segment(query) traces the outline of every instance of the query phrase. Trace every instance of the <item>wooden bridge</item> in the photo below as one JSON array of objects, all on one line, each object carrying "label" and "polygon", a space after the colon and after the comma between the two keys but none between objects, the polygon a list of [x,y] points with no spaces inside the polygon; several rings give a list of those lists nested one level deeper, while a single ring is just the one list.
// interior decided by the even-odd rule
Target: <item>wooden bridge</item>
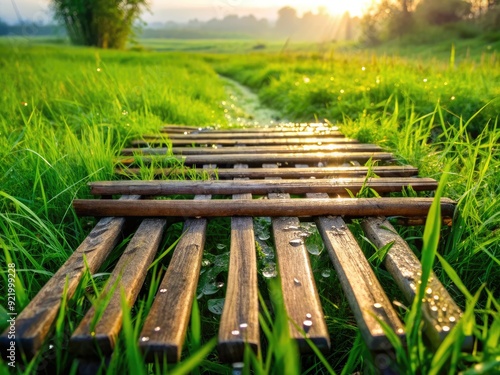
[{"label": "wooden bridge", "polygon": [[[393,156],[374,145],[360,143],[323,124],[293,124],[280,127],[223,131],[180,126],[166,126],[162,134],[145,136],[123,151],[118,161],[117,173],[123,176],[141,175],[140,166],[150,165],[156,180],[127,179],[91,183],[91,193],[103,198],[73,201],[78,215],[101,217],[89,235],[16,319],[17,345],[28,357],[36,355],[53,327],[64,295],[70,300],[87,269],[92,274],[97,272],[119,241],[121,232],[129,218],[143,218],[117,264],[103,293],[109,301],[97,322],[94,308],[90,309],[71,336],[70,348],[76,356],[87,358],[99,353],[110,356],[122,326],[121,289],[130,305],[134,304],[157,252],[166,228],[174,220],[184,220],[184,233],[177,244],[139,338],[139,345],[148,361],[158,356],[172,362],[179,362],[199,278],[207,233],[207,218],[231,217],[230,258],[225,301],[220,321],[218,350],[221,360],[229,362],[241,362],[245,345],[258,351],[260,344],[257,256],[253,217],[270,217],[279,278],[291,334],[302,352],[310,351],[309,339],[323,352],[330,351],[330,336],[315,283],[305,239],[308,233],[301,229],[301,220],[314,222],[335,269],[366,345],[374,353],[390,351],[391,345],[383,327],[389,327],[401,340],[405,341],[405,328],[347,224],[353,219],[362,219],[363,234],[380,248],[391,244],[383,263],[409,304],[415,296],[421,273],[421,264],[408,245],[395,231],[388,219],[403,225],[423,225],[432,202],[430,198],[393,197],[402,190],[431,191],[437,188],[436,180],[417,177],[418,170],[412,166],[398,165]],[[426,334],[434,343],[442,341],[459,320],[462,312],[436,277],[431,274],[422,307]],[[441,204],[443,222],[450,226],[455,208],[454,201],[443,198]],[[377,197],[353,198],[355,194],[368,191]],[[9,342],[5,332],[1,338],[2,346]]]}]

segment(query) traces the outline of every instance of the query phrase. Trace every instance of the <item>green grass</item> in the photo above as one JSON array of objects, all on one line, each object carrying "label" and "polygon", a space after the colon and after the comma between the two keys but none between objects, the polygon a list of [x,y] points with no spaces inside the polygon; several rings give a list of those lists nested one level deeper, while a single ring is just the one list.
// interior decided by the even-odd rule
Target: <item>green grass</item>
[{"label": "green grass", "polygon": [[[72,199],[88,197],[87,181],[115,179],[113,160],[129,140],[154,132],[164,123],[229,126],[224,104],[228,95],[218,72],[253,88],[264,102],[292,120],[327,120],[339,126],[346,135],[367,142],[375,142],[395,152],[400,161],[419,167],[421,175],[442,179],[441,193],[458,201],[458,211],[453,227],[440,230],[435,217],[430,219],[427,228],[397,228],[421,257],[426,272],[432,267],[464,311],[464,317],[434,355],[420,333],[418,301],[400,316],[411,325],[408,348],[396,345],[400,373],[494,373],[499,371],[500,309],[499,290],[500,270],[500,130],[497,118],[500,111],[500,66],[496,55],[475,42],[469,57],[463,55],[463,45],[457,43],[454,54],[450,44],[442,54],[416,60],[389,55],[387,51],[339,51],[324,45],[283,48],[278,44],[264,52],[251,51],[252,42],[230,41],[151,41],[150,48],[183,50],[191,52],[116,52],[5,40],[0,42],[0,86],[6,89],[0,100],[0,264],[16,263],[18,274],[16,287],[19,312],[28,303],[89,232],[95,222],[77,217],[71,206]],[[328,355],[299,356],[287,333],[286,317],[280,307],[280,293],[276,280],[259,277],[262,307],[273,301],[274,311],[264,310],[260,317],[264,341],[262,353],[246,352],[244,373],[333,373],[346,374],[373,369],[373,362],[362,341],[325,250],[310,257],[334,350]],[[161,373],[166,369],[174,373],[230,373],[231,366],[220,363],[214,348],[218,317],[208,310],[209,300],[223,298],[225,286],[199,299],[193,307],[191,324],[182,363],[176,366],[158,363],[143,365],[136,345],[140,330],[171,255],[170,250],[183,231],[180,224],[170,226],[137,303],[131,309],[124,305],[124,325],[113,357],[101,367],[101,373]],[[54,338],[45,345],[43,352],[17,373],[34,373],[37,367],[49,373],[76,373],[78,363],[66,351],[69,334],[93,303],[113,264],[108,261],[94,278],[87,274],[71,300],[65,300],[57,321]],[[200,288],[213,279],[226,282],[228,247],[217,246],[222,238],[229,238],[227,220],[213,220],[210,224]],[[400,298],[380,264],[379,254],[367,243],[361,243],[391,297]],[[459,345],[465,334],[472,334],[476,342],[472,353],[461,352]],[[269,249],[259,248],[259,270],[269,262]],[[0,314],[4,318],[4,287],[1,283]],[[142,177],[152,177],[152,170],[144,166]],[[309,239],[313,245],[319,243],[314,235]]]}]

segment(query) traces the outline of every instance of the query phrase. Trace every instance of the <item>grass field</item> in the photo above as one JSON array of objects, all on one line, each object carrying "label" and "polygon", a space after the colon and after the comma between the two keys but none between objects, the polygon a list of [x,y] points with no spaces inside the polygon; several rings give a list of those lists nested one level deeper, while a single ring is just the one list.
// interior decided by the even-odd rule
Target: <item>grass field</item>
[{"label": "grass field", "polygon": [[[325,120],[339,126],[346,135],[381,145],[395,153],[401,161],[419,167],[422,175],[440,179],[447,169],[443,195],[457,200],[460,213],[451,229],[442,229],[438,260],[424,255],[423,264],[428,270],[434,262],[435,271],[465,312],[463,320],[434,354],[419,334],[420,326],[414,322],[407,349],[398,347],[399,374],[437,373],[492,374],[500,372],[500,123],[500,75],[499,44],[476,44],[465,53],[460,44],[434,47],[443,51],[432,58],[411,59],[410,51],[404,50],[398,58],[383,51],[341,51],[329,45],[292,48],[275,47],[255,52],[255,43],[208,41],[196,43],[156,41],[148,47],[164,51],[118,52],[7,40],[0,42],[0,87],[4,88],[0,101],[0,261],[2,268],[0,310],[2,330],[7,320],[6,301],[7,264],[15,263],[18,277],[16,287],[17,311],[21,311],[88,233],[94,222],[76,217],[71,206],[72,199],[89,196],[86,182],[113,178],[113,159],[127,142],[142,134],[156,132],[163,123],[228,126],[232,120],[224,104],[229,97],[219,73],[253,88],[263,102],[291,120]],[[361,340],[335,274],[327,279],[317,274],[317,282],[332,340],[332,354],[299,357],[287,336],[275,281],[259,276],[264,299],[273,299],[276,308],[272,317],[263,312],[262,323],[275,329],[264,332],[268,344],[258,358],[248,353],[244,373],[330,373],[349,374],[362,369],[369,374],[374,365]],[[78,363],[66,351],[69,330],[74,329],[107,277],[111,264],[106,264],[97,277],[85,279],[72,301],[65,303],[52,340],[37,358],[17,368],[17,373],[76,373]],[[149,275],[146,287],[133,309],[125,309],[124,328],[114,356],[100,368],[103,373],[161,373],[166,369],[156,365],[143,365],[135,346],[156,286],[168,261],[167,255]],[[208,311],[208,297],[201,297],[195,305],[182,364],[167,368],[173,373],[230,373],[231,366],[219,363],[213,340],[217,333],[217,317]],[[206,259],[227,259],[227,247],[219,246],[220,238],[228,238],[227,221],[212,221]],[[398,228],[419,255],[424,229]],[[474,335],[475,343],[472,353],[461,353],[460,343],[465,333]],[[330,268],[326,252],[312,259],[314,269],[322,270]],[[169,228],[164,243],[165,250],[180,236],[180,226]],[[403,319],[413,319],[419,306],[415,303],[408,311],[400,310]],[[373,267],[385,284],[390,284],[385,270],[374,263]],[[210,298],[223,298],[223,288]],[[218,272],[223,279],[227,271],[224,266]],[[363,246],[369,256],[372,251],[366,242]],[[0,362],[0,370],[7,370],[6,362]]]}]

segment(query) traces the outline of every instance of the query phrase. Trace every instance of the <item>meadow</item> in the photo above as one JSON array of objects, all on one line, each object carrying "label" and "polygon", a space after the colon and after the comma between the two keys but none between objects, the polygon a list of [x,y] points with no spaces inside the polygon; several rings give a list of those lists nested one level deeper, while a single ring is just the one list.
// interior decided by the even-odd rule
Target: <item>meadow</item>
[{"label": "meadow", "polygon": [[[347,136],[378,144],[395,153],[400,161],[418,167],[422,176],[443,179],[443,194],[459,202],[453,227],[441,230],[437,259],[427,260],[465,312],[463,321],[433,354],[415,324],[407,348],[397,347],[399,373],[494,374],[500,370],[500,133],[500,44],[477,42],[472,48],[452,43],[433,47],[442,52],[418,58],[407,49],[398,50],[400,56],[380,50],[341,49],[331,45],[272,46],[262,51],[252,48],[259,43],[153,41],[149,50],[117,52],[8,39],[0,41],[0,201],[0,262],[3,268],[1,290],[4,299],[8,263],[16,264],[18,278],[16,284],[17,310],[21,311],[90,231],[94,221],[76,216],[71,206],[72,199],[89,197],[88,181],[116,179],[113,161],[120,149],[142,134],[156,132],[164,123],[227,127],[244,111],[228,93],[223,75],[252,88],[264,104],[281,112],[285,118],[295,121],[325,121],[339,127]],[[274,314],[265,310],[261,319],[267,344],[260,356],[246,355],[244,373],[351,373],[362,370],[370,374],[374,364],[361,339],[334,274],[326,280],[319,271],[317,281],[332,339],[331,354],[299,357],[287,336],[276,281],[259,276],[260,290],[271,290],[261,297],[275,301]],[[143,365],[135,343],[167,261],[168,255],[153,268],[137,304],[125,313],[123,332],[112,360],[101,365],[101,373],[231,373],[232,367],[219,362],[213,339],[217,333],[217,318],[208,309],[206,296],[199,299],[193,309],[192,322],[182,363],[166,367],[156,364]],[[52,339],[40,355],[16,369],[18,373],[77,373],[78,362],[66,350],[69,331],[75,328],[109,274],[111,263],[107,262],[96,277],[86,276],[72,301],[65,302]],[[227,260],[227,244],[220,245],[220,238],[229,238],[227,221],[213,221],[206,249],[208,260]],[[424,228],[401,228],[400,232],[419,255]],[[164,241],[164,254],[182,233],[179,225],[171,226]],[[325,251],[311,260],[316,271],[331,267]],[[461,352],[460,343],[466,333],[476,338],[472,353]],[[386,271],[374,260],[373,267],[385,284],[390,285]],[[1,325],[7,320],[4,300],[0,300]],[[412,319],[415,309],[401,310],[402,319]],[[362,246],[370,257],[374,250],[365,242]],[[227,270],[223,267],[216,271],[224,278]],[[6,364],[0,361],[0,369],[7,372]],[[224,297],[224,287],[215,296]]]}]

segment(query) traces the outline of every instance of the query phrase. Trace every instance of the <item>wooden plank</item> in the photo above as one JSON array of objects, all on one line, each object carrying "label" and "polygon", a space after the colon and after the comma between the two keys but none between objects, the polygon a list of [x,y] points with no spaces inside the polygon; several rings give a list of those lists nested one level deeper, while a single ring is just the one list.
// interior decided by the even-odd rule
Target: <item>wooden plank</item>
[{"label": "wooden plank", "polygon": [[[280,138],[251,139],[217,139],[216,144],[225,146],[246,145],[258,145],[262,146],[267,145],[292,145],[317,144],[360,143],[356,140],[345,138],[302,138],[298,137],[292,138]],[[199,139],[195,140],[187,139],[164,139],[166,138],[159,137],[132,141],[132,145],[136,147],[143,146],[150,146],[169,145],[171,144],[175,146],[186,145],[191,145],[195,144],[200,145],[210,145],[215,144],[214,139]]]},{"label": "wooden plank", "polygon": [[[385,258],[384,264],[395,280],[408,302],[412,302],[416,294],[417,286],[421,277],[422,267],[418,259],[405,241],[399,236],[394,228],[385,218],[370,218],[363,221],[362,226],[367,236],[376,246],[380,248],[388,244],[393,243]],[[463,312],[456,304],[434,273],[431,273],[422,307],[423,318],[426,323],[424,330],[434,345],[438,345],[457,324]],[[472,336],[465,341],[465,347],[470,347],[472,343]]]},{"label": "wooden plank", "polygon": [[[153,304],[147,317],[140,335],[139,345],[147,361],[155,361],[155,357],[159,358],[160,364],[165,359],[169,362],[178,362],[180,358],[191,313],[192,304],[195,297],[201,266],[206,236],[207,219],[199,218],[186,220],[184,227],[184,232],[175,249],[166,273],[160,285]],[[206,200],[210,202],[211,197],[198,195],[193,203],[197,204]]]},{"label": "wooden plank", "polygon": [[[298,198],[278,201],[257,199],[249,201],[234,202],[230,200],[219,199],[209,201],[171,200],[144,200],[140,202],[112,200],[74,200],[73,205],[78,215],[85,216],[99,216],[178,217],[216,217],[239,216],[267,216],[271,217],[290,216],[308,217],[313,216],[325,216],[330,215],[352,217],[387,216],[421,217],[427,215],[433,198],[348,198],[326,199],[308,199]],[[455,202],[446,198],[441,198],[442,217],[452,217],[455,209]]]},{"label": "wooden plank", "polygon": [[[329,350],[330,340],[323,312],[311,267],[307,250],[302,239],[299,235],[299,229],[300,223],[297,217],[282,217],[272,218],[272,226],[278,264],[278,269],[283,297],[283,303],[289,319],[289,331],[292,338],[296,340],[300,351],[308,353],[311,349],[305,338],[312,341],[317,348],[325,352]],[[277,194],[271,193],[267,195],[271,201],[281,203],[285,200],[290,201],[288,194]]]},{"label": "wooden plank", "polygon": [[[337,137],[342,138],[346,137],[339,131],[328,131],[330,130],[316,132],[306,131],[301,132],[299,131],[290,131],[285,130],[278,132],[267,132],[245,133],[228,131],[226,132],[216,132],[218,133],[209,132],[182,134],[176,133],[167,135],[171,140],[178,139],[188,139],[193,141],[197,141],[201,139],[215,141],[226,139],[237,140],[242,140],[260,138],[293,138],[297,137],[306,138],[318,138],[320,139],[324,137],[330,138]],[[154,139],[158,137],[157,135],[146,135],[141,136],[145,139]]]},{"label": "wooden plank", "polygon": [[[16,318],[16,345],[19,355],[24,355],[28,358],[35,356],[50,330],[57,316],[61,303],[62,296],[65,295],[68,300],[72,297],[80,281],[87,270],[92,274],[97,271],[118,241],[125,222],[124,218],[114,217],[107,217],[100,220],[81,244]],[[9,348],[10,341],[7,329],[0,338],[0,347]],[[130,200],[138,200],[139,196],[121,197],[120,202]]]},{"label": "wooden plank", "polygon": [[329,125],[324,123],[287,123],[285,124],[281,124],[261,126],[253,128],[249,127],[242,128],[218,129],[207,128],[185,125],[165,125],[162,129],[162,131],[167,132],[174,130],[197,131],[201,132],[220,133],[232,132],[233,133],[259,133],[264,130],[269,133],[287,131],[335,131],[339,130],[338,127]]},{"label": "wooden plank", "polygon": [[[243,360],[244,351],[247,344],[256,354],[260,352],[259,324],[258,319],[259,308],[258,299],[257,264],[253,221],[252,217],[232,217],[231,222],[230,260],[226,296],[219,329],[219,340],[218,349],[221,360],[225,362],[239,362]],[[252,199],[252,194],[238,194],[232,196],[235,201]],[[241,165],[234,168],[245,168],[246,166]]]},{"label": "wooden plank", "polygon": [[[229,164],[233,165],[236,164],[260,165],[264,163],[283,164],[294,164],[298,163],[313,164],[341,163],[353,161],[363,162],[364,163],[371,159],[375,161],[389,161],[394,159],[392,153],[376,152],[330,152],[328,153],[303,153],[281,154],[235,154],[209,155],[163,156],[148,156],[140,157],[141,163],[145,164],[149,164],[154,161],[158,163],[164,162],[170,164],[173,162],[182,162],[186,165],[202,165],[206,163],[222,165]],[[117,158],[117,163],[124,165],[132,165],[138,162],[136,157]]]},{"label": "wooden plank", "polygon": [[[72,352],[82,357],[97,356],[101,353],[105,355],[111,355],[122,325],[122,309],[121,302],[123,293],[129,307],[133,305],[141,288],[147,273],[148,268],[158,249],[167,221],[163,219],[144,219],[122,255],[98,300],[95,305],[101,304],[101,312],[93,307],[89,310],[71,337],[70,346]],[[104,309],[102,304],[106,304]],[[99,349],[95,350],[97,345]]]},{"label": "wooden plank", "polygon": [[403,342],[405,335],[403,326],[384,291],[364,255],[355,238],[341,218],[337,217],[317,217],[316,223],[337,273],[344,291],[355,317],[362,336],[369,349],[373,351],[384,351],[390,349],[392,346],[378,320],[384,322]]},{"label": "wooden plank", "polygon": [[[249,168],[244,170],[228,168],[221,168],[209,170],[199,169],[187,167],[171,168],[159,168],[154,170],[155,176],[182,176],[188,179],[191,173],[200,176],[207,175],[217,177],[221,179],[230,179],[238,177],[242,178],[247,177],[251,179],[263,179],[267,177],[296,178],[295,179],[315,177],[313,178],[351,177],[360,177],[365,176],[370,171],[381,177],[409,177],[418,175],[418,169],[412,166],[376,166],[371,168],[367,167],[355,167],[351,166],[331,167],[312,167],[302,170],[298,170],[295,168],[274,168],[270,169],[254,168]],[[125,169],[117,169],[115,173],[126,175],[136,175],[140,174],[140,168],[127,168]]]},{"label": "wooden plank", "polygon": [[210,181],[191,181],[187,180],[181,181],[158,181],[154,180],[146,181],[131,180],[125,181],[103,181],[90,183],[91,194],[98,195],[135,194],[153,196],[191,194],[216,194],[220,195],[248,193],[262,195],[270,193],[284,193],[295,194],[316,193],[345,194],[348,190],[355,194],[364,187],[368,187],[380,193],[400,192],[404,188],[410,187],[416,191],[428,191],[437,189],[437,181],[430,178],[332,178],[334,179],[282,180]]},{"label": "wooden plank", "polygon": [[125,148],[121,150],[121,155],[129,156],[134,155],[166,155],[171,152],[175,155],[194,155],[217,154],[248,154],[271,153],[308,152],[329,152],[333,151],[340,152],[377,152],[383,150],[379,146],[371,144],[349,143],[343,144],[317,145],[309,145],[299,146],[295,145],[273,146],[259,146],[211,147],[175,147],[171,148],[165,147],[150,148],[152,147],[140,148]]}]

